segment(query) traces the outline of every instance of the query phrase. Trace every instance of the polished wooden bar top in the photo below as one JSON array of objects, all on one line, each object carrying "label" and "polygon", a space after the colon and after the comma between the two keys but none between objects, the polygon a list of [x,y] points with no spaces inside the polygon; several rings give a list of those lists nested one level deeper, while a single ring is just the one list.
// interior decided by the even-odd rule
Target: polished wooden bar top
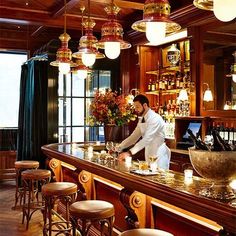
[{"label": "polished wooden bar top", "polygon": [[79,169],[85,170],[92,173],[107,179],[118,183],[126,188],[138,191],[171,204],[202,216],[212,220],[223,226],[229,232],[236,234],[236,201],[219,200],[207,198],[199,195],[199,191],[212,185],[212,183],[202,178],[194,176],[191,180],[185,180],[184,175],[178,172],[170,171],[161,171],[149,176],[145,176],[133,173],[138,167],[137,163],[133,162],[131,166],[127,165],[124,161],[113,161],[108,158],[107,159],[99,157],[99,151],[106,148],[102,145],[93,145],[93,154],[89,156],[87,149],[90,144],[80,143],[74,144],[67,143],[65,144],[50,144],[42,147],[43,152],[50,158],[55,158],[72,165]]}]

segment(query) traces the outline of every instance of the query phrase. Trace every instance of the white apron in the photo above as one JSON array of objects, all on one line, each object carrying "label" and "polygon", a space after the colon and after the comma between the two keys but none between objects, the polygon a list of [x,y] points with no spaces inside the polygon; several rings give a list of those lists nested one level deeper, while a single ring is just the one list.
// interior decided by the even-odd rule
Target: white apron
[{"label": "white apron", "polygon": [[[145,147],[145,160],[148,161],[148,157],[151,156],[156,156],[158,157],[157,162],[157,166],[162,169],[166,169],[165,170],[169,169],[170,160],[171,152],[169,148],[166,145],[163,138],[161,138],[157,136],[149,145]],[[142,137],[143,137],[147,129],[147,123],[140,123],[142,122],[138,123],[141,133]]]}]

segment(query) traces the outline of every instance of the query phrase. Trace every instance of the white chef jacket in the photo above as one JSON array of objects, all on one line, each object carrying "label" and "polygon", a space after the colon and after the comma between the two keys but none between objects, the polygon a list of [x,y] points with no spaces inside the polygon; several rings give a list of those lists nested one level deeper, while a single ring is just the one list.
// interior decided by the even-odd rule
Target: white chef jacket
[{"label": "white chef jacket", "polygon": [[[153,110],[149,109],[144,117],[145,122],[143,123],[141,122],[143,117],[141,117],[135,129],[130,136],[125,139],[119,146],[119,150],[122,150],[131,146],[134,145],[130,150],[132,154],[136,154],[139,151],[145,148],[145,158],[148,162],[148,156],[157,156],[159,157],[157,161],[158,167],[165,169],[169,169],[170,157],[170,149],[166,146],[165,142],[165,138],[164,127],[165,123],[160,115],[154,112]],[[139,141],[138,141],[141,136],[143,138]]]}]

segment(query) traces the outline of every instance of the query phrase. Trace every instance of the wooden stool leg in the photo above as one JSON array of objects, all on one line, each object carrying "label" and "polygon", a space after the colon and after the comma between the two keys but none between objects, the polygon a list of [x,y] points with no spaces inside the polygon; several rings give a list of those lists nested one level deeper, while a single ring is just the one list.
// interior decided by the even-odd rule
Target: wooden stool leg
[{"label": "wooden stool leg", "polygon": [[114,216],[111,217],[107,220],[109,221],[108,226],[108,231],[109,229],[108,233],[109,231],[109,236],[112,236],[113,231],[113,227],[115,218]]},{"label": "wooden stool leg", "polygon": [[[26,200],[27,196],[27,192],[26,188],[27,190],[27,185],[25,181],[23,181],[23,198],[22,213],[22,225],[24,222],[25,217],[26,219],[26,208],[25,210],[26,206]],[[29,200],[29,195],[28,198]]]}]

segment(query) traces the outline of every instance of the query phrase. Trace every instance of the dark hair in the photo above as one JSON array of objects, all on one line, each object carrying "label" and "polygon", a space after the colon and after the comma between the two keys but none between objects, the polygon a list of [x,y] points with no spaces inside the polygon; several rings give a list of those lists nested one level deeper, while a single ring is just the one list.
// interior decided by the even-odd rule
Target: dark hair
[{"label": "dark hair", "polygon": [[143,105],[145,103],[146,103],[148,107],[149,105],[149,100],[148,99],[145,95],[139,94],[133,99],[133,102],[137,102],[137,101],[141,103]]}]

